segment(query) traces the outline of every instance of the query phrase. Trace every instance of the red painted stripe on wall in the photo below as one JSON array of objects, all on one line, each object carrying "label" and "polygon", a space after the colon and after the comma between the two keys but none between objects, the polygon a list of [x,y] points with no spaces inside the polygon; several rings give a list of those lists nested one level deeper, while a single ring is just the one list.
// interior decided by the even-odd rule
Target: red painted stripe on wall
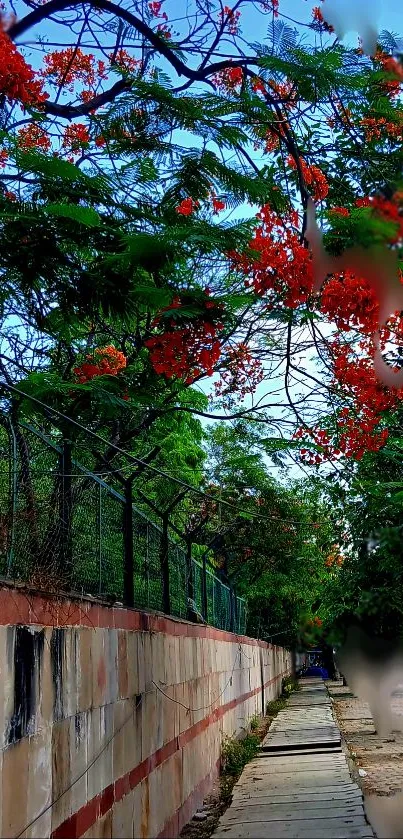
[{"label": "red painted stripe on wall", "polygon": [[43,595],[27,590],[8,586],[4,580],[0,589],[0,625],[14,625],[18,624],[48,626],[63,628],[72,626],[94,628],[119,629],[131,631],[143,631],[163,633],[170,635],[209,639],[232,643],[236,642],[253,646],[260,646],[266,649],[273,646],[263,641],[217,629],[213,627],[190,623],[182,620],[132,609],[109,606],[83,598],[60,599],[49,594]]},{"label": "red painted stripe on wall", "polygon": [[182,829],[191,819],[195,812],[201,805],[211,789],[214,780],[218,777],[220,769],[220,760],[219,758],[214,767],[197,786],[188,797],[184,803],[166,823],[163,829],[158,835],[157,839],[177,839]]},{"label": "red painted stripe on wall", "polygon": [[[198,736],[211,724],[222,718],[227,712],[260,692],[263,688],[259,687],[217,708],[207,716],[176,737],[101,792],[88,802],[78,811],[58,826],[51,835],[51,839],[78,839],[102,816],[112,808],[114,803],[119,801],[166,760]],[[265,688],[287,675],[289,670],[270,679],[264,684]],[[190,812],[188,803],[193,794],[188,799],[182,806],[183,812]],[[177,814],[171,818],[174,820]]]}]

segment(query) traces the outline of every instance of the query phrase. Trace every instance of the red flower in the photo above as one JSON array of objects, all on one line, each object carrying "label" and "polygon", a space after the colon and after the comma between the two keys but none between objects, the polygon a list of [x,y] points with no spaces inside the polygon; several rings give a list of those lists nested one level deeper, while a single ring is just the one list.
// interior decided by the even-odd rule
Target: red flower
[{"label": "red flower", "polygon": [[51,143],[50,139],[46,131],[41,126],[36,123],[32,123],[20,129],[18,133],[18,144],[21,149],[26,150],[34,148],[40,149],[45,151],[49,150]]},{"label": "red flower", "polygon": [[[220,356],[221,349],[218,334],[223,327],[219,320],[222,315],[222,307],[210,300],[205,300],[205,306],[206,312],[191,320],[180,318],[171,321],[170,329],[152,337],[145,341],[145,346],[150,350],[150,360],[155,372],[164,375],[168,378],[174,378],[182,379],[186,384],[190,384],[201,375],[205,373],[211,375]],[[181,302],[177,297],[165,311],[173,309],[180,310]],[[158,315],[153,324],[154,328],[159,325],[162,317]]]},{"label": "red flower", "polygon": [[345,217],[349,217],[350,216],[350,212],[347,208],[341,207],[334,207],[329,211],[333,214]]},{"label": "red flower", "polygon": [[224,6],[224,7],[220,14],[220,19],[223,24],[224,22],[226,28],[230,34],[234,35],[238,34],[239,21],[240,17],[240,11],[233,11],[229,6]]},{"label": "red flower", "polygon": [[187,198],[182,200],[182,201],[176,208],[176,212],[181,215],[188,216],[192,214],[199,206],[199,202],[195,201],[190,197]]},{"label": "red flower", "polygon": [[115,376],[125,368],[127,364],[127,360],[123,353],[117,350],[112,344],[105,347],[95,349],[94,356],[99,356],[99,361],[88,354],[87,361],[73,370],[74,373],[80,383],[85,383],[98,376],[109,375]]},{"label": "red flower", "polygon": [[391,56],[379,49],[374,56],[374,62],[380,64],[385,73],[394,78],[381,82],[380,87],[383,92],[393,98],[399,95],[401,91],[401,87],[403,79],[403,65],[392,56]]},{"label": "red flower", "polygon": [[212,79],[216,86],[220,89],[227,92],[235,91],[243,82],[243,70],[239,67],[228,67],[216,75]]},{"label": "red flower", "polygon": [[252,89],[255,93],[260,92],[263,94],[267,93],[266,92],[266,86],[263,80],[259,77],[254,77],[256,78],[253,78],[251,83]]},{"label": "red flower", "polygon": [[157,34],[164,38],[168,40],[172,38],[172,34],[169,28],[164,24],[159,24],[157,27]]},{"label": "red flower", "polygon": [[293,229],[298,221],[297,213],[292,213],[287,217],[280,220],[267,204],[257,216],[260,222],[249,245],[250,253],[245,254],[233,253],[229,254],[235,267],[246,275],[245,286],[253,286],[256,295],[264,296],[269,306],[273,301],[280,300],[286,306],[294,308],[307,301],[313,289],[313,277],[311,256],[310,251],[301,244]]},{"label": "red flower", "polygon": [[214,215],[221,211],[225,210],[226,206],[225,202],[215,197],[213,197],[212,202]]},{"label": "red flower", "polygon": [[114,66],[118,67],[122,71],[129,73],[134,73],[141,65],[141,60],[136,59],[129,54],[125,49],[121,48],[115,53],[111,54],[110,59],[112,67]]},{"label": "red flower", "polygon": [[102,61],[96,60],[93,54],[86,54],[80,48],[74,47],[68,47],[65,49],[49,53],[44,56],[44,68],[41,75],[58,86],[62,85],[72,89],[76,81],[80,81],[85,85],[92,88],[97,84],[99,80],[107,78],[105,63]]},{"label": "red flower", "polygon": [[149,2],[148,5],[149,10],[152,16],[156,17],[160,17],[164,19],[164,20],[168,20],[168,16],[165,12],[161,13],[162,3],[162,2],[155,1],[157,2]]},{"label": "red flower", "polygon": [[32,68],[18,51],[16,47],[4,31],[0,31],[0,94],[4,95],[10,102],[17,101],[23,106],[30,105],[38,106],[48,98],[48,94],[44,93],[42,89],[42,82],[36,78],[36,75]]},{"label": "red flower", "polygon": [[[300,164],[304,180],[306,185],[311,188],[314,200],[317,201],[323,200],[328,195],[329,187],[326,178],[322,171],[316,165],[309,165],[300,157]],[[295,169],[296,165],[295,161],[291,156],[288,159],[289,164]]]},{"label": "red flower", "polygon": [[76,154],[81,152],[83,148],[87,146],[90,140],[90,137],[88,129],[86,125],[79,123],[75,123],[66,127],[63,137],[62,146],[65,150],[70,150]]},{"label": "red flower", "polygon": [[324,27],[323,28],[329,33],[334,31],[334,28],[326,22],[321,11],[320,7],[314,7],[312,10],[313,21]]}]

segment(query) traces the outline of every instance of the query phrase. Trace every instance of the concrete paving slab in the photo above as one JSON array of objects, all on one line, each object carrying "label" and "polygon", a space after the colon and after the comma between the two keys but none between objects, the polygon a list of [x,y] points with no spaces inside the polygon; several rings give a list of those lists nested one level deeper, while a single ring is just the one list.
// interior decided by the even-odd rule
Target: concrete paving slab
[{"label": "concrete paving slab", "polygon": [[[343,805],[350,806],[358,801],[363,801],[362,792],[358,789],[351,791],[348,795],[344,792],[323,793],[305,793],[273,794],[273,793],[261,796],[245,797],[242,798],[242,807],[249,806],[255,806],[257,802],[263,805],[267,804],[278,805],[298,804],[298,806],[307,805],[312,805],[316,809],[327,808],[333,805],[339,806],[338,802],[342,802]],[[235,802],[235,807],[240,806]]]},{"label": "concrete paving slab", "polygon": [[276,830],[274,833],[268,833],[266,823],[254,823],[250,831],[246,831],[247,826],[243,825],[239,825],[238,829],[223,828],[222,832],[218,832],[214,835],[216,839],[373,839],[373,832],[368,832],[366,828],[359,828],[344,830],[339,828],[326,830],[321,828],[313,830],[300,829],[297,834],[294,829],[283,829],[281,832]]},{"label": "concrete paving slab", "polygon": [[362,806],[357,803],[345,806],[343,803],[338,806],[329,806],[328,811],[324,814],[324,808],[317,808],[313,805],[286,805],[274,804],[264,805],[260,804],[247,807],[233,808],[231,807],[221,819],[221,825],[231,824],[256,822],[289,821],[297,821],[336,818],[349,818],[358,816],[362,817]]},{"label": "concrete paving slab", "polygon": [[259,756],[247,766],[233,790],[232,804],[221,819],[213,839],[301,839],[374,839],[374,834],[365,817],[361,791],[351,778],[346,759],[341,749],[341,735],[333,716],[330,700],[323,682],[312,680],[305,683],[303,690],[289,699],[286,709],[278,714],[262,744]]}]

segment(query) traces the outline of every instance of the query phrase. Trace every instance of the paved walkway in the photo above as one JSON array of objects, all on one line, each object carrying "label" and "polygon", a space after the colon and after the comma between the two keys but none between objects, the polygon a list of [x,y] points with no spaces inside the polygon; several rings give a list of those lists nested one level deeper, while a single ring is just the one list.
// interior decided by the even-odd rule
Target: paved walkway
[{"label": "paved walkway", "polygon": [[341,747],[341,736],[332,714],[330,698],[323,681],[315,679],[302,679],[302,691],[291,696],[285,709],[275,718],[256,758],[248,764],[234,788],[232,804],[221,818],[213,839],[311,839],[373,839],[374,834],[365,817],[361,790],[351,778],[346,760]]}]

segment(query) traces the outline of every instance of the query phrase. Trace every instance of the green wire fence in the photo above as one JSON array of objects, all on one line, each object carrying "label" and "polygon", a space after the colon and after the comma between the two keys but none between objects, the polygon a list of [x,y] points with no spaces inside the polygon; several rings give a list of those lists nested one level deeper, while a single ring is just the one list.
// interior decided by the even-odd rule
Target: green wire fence
[{"label": "green wire fence", "polygon": [[158,611],[181,618],[203,621],[218,628],[244,634],[246,627],[246,602],[210,567],[206,559],[201,561],[192,555],[192,542],[181,543],[170,536],[172,526],[168,515],[161,515],[161,527],[133,503],[133,476],[123,477],[119,487],[116,480],[117,469],[111,468],[101,475],[94,472],[96,454],[86,442],[71,441],[65,431],[47,422],[33,425],[0,413],[0,575],[4,578],[25,582],[33,588],[49,591],[87,594],[140,609]]}]

